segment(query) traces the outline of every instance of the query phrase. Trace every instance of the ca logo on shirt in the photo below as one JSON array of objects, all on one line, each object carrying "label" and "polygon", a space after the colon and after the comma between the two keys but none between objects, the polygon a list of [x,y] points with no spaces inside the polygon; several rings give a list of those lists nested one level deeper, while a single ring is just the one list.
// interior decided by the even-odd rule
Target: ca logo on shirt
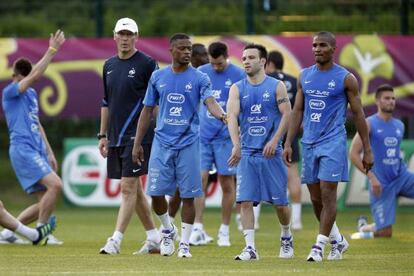
[{"label": "ca logo on shirt", "polygon": [[172,116],[181,116],[182,108],[183,107],[171,107],[169,111],[169,115]]},{"label": "ca logo on shirt", "polygon": [[260,114],[261,112],[262,105],[260,104],[255,104],[251,106],[251,113],[254,114]]}]

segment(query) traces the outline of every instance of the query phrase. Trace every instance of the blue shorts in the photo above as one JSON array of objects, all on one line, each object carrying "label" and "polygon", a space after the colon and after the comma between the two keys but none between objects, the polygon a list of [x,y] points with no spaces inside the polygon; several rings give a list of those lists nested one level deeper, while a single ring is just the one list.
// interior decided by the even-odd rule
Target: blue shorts
[{"label": "blue shorts", "polygon": [[288,205],[287,190],[287,169],[279,153],[273,159],[267,159],[260,155],[242,155],[237,171],[236,203],[247,202],[252,202],[256,205],[264,200],[274,205],[280,205],[284,206]]},{"label": "blue shorts", "polygon": [[147,188],[146,193],[150,196],[162,196],[167,195],[174,196],[178,187],[181,198],[191,198],[203,196],[201,181],[199,146],[199,142],[198,140],[192,144],[181,149],[172,149],[161,144],[156,137],[154,138],[149,162],[149,173],[147,179]]},{"label": "blue shorts", "polygon": [[378,198],[373,194],[371,188],[370,191],[371,211],[374,221],[376,225],[376,230],[380,230],[391,225],[395,223],[396,210],[398,197],[402,196],[414,199],[414,173],[408,172],[410,171],[406,171],[396,179],[387,185],[383,185],[381,194]]},{"label": "blue shorts", "polygon": [[206,144],[201,142],[200,147],[201,171],[209,171],[213,169],[213,164],[214,164],[218,174],[221,175],[236,175],[236,167],[230,167],[227,162],[231,154],[232,149],[233,145],[230,139],[226,139],[219,143]]},{"label": "blue shorts", "polygon": [[43,185],[38,183],[41,179],[49,174],[53,171],[50,166],[46,152],[40,152],[34,149],[30,146],[26,144],[13,145],[13,143],[9,149],[9,153],[12,166],[17,177],[22,187],[26,193],[30,194],[38,191],[42,191],[48,189]]},{"label": "blue shorts", "polygon": [[346,136],[341,137],[336,137],[331,140],[325,141],[316,145],[309,145],[303,144],[302,153],[302,168],[301,175],[302,183],[309,184],[319,183],[320,181],[341,182],[348,182],[348,165]]}]

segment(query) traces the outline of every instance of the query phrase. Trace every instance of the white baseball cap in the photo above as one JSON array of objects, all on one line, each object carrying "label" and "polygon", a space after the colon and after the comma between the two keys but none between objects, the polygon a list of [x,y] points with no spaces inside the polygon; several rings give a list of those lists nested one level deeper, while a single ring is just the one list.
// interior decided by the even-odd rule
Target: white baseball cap
[{"label": "white baseball cap", "polygon": [[138,27],[136,23],[133,19],[129,18],[125,17],[127,18],[122,18],[118,20],[115,26],[114,32],[117,33],[121,31],[125,30],[129,31],[133,33],[138,33]]}]

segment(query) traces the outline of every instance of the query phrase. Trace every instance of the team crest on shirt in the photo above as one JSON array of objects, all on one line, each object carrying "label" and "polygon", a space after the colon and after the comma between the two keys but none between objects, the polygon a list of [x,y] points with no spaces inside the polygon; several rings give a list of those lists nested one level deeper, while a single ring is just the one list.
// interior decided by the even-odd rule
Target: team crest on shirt
[{"label": "team crest on shirt", "polygon": [[336,84],[334,80],[331,80],[328,84],[328,89],[335,89]]},{"label": "team crest on shirt", "polygon": [[229,79],[228,78],[225,82],[225,88],[230,88],[231,84],[232,86],[232,81]]},{"label": "team crest on shirt", "polygon": [[397,128],[396,131],[397,136],[401,136],[402,134],[401,130]]},{"label": "team crest on shirt", "polygon": [[185,87],[185,92],[191,92],[192,89],[192,85],[190,81]]},{"label": "team crest on shirt", "polygon": [[133,78],[134,77],[136,72],[133,66],[129,71],[128,77]]},{"label": "team crest on shirt", "polygon": [[263,96],[263,101],[269,101],[270,99],[270,93],[266,90],[263,94],[263,95],[262,98]]}]

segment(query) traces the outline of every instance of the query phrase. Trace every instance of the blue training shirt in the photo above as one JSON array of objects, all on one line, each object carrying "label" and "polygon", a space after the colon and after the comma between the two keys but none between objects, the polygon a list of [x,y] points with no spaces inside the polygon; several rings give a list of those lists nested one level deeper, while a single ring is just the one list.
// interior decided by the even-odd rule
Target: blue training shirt
[{"label": "blue training shirt", "polygon": [[36,92],[33,88],[29,87],[25,92],[21,93],[19,91],[19,86],[18,82],[14,82],[3,88],[2,104],[8,126],[11,146],[20,143],[31,145],[35,150],[42,151],[47,149],[40,131],[39,120],[39,116],[38,97]]},{"label": "blue training shirt", "polygon": [[173,72],[170,65],[164,68],[156,71],[152,74],[144,100],[144,105],[149,106],[159,105],[159,111],[157,119],[157,126],[155,132],[155,137],[165,146],[175,149],[180,149],[193,143],[199,138],[199,121],[198,112],[200,101],[204,102],[207,98],[213,96],[210,81],[207,75],[190,66],[186,71],[178,73]]},{"label": "blue training shirt", "polygon": [[300,80],[304,97],[303,132],[303,136],[301,142],[304,144],[316,144],[330,139],[337,136],[346,135],[345,123],[346,119],[346,114],[348,101],[345,89],[345,79],[349,72],[341,66],[334,64],[328,71],[320,71],[316,65],[303,69]]},{"label": "blue training shirt", "polygon": [[[223,72],[219,72],[215,71],[212,65],[208,64],[198,67],[199,70],[205,73],[209,76],[212,86],[213,96],[225,112],[229,94],[229,90],[232,84],[240,80],[246,76],[244,70],[237,66],[230,63]],[[200,141],[207,144],[216,142],[220,142],[230,137],[227,126],[222,121],[218,120],[212,116],[205,105],[201,105],[199,113],[200,121]]]},{"label": "blue training shirt", "polygon": [[406,166],[401,156],[400,146],[404,133],[404,125],[400,120],[393,118],[388,121],[384,121],[377,113],[367,118],[370,126],[370,141],[374,157],[374,162],[373,171],[380,182],[384,186],[388,185],[399,176],[403,172],[406,170]]},{"label": "blue training shirt", "polygon": [[[267,76],[262,83],[255,85],[252,84],[245,78],[236,83],[239,91],[240,107],[239,121],[241,137],[241,146],[242,154],[262,155],[262,151],[267,142],[274,136],[279,126],[281,118],[281,114],[278,108],[276,94],[277,86],[279,81],[271,77]],[[282,149],[281,145],[281,141],[279,141],[276,152],[280,153]]]}]

